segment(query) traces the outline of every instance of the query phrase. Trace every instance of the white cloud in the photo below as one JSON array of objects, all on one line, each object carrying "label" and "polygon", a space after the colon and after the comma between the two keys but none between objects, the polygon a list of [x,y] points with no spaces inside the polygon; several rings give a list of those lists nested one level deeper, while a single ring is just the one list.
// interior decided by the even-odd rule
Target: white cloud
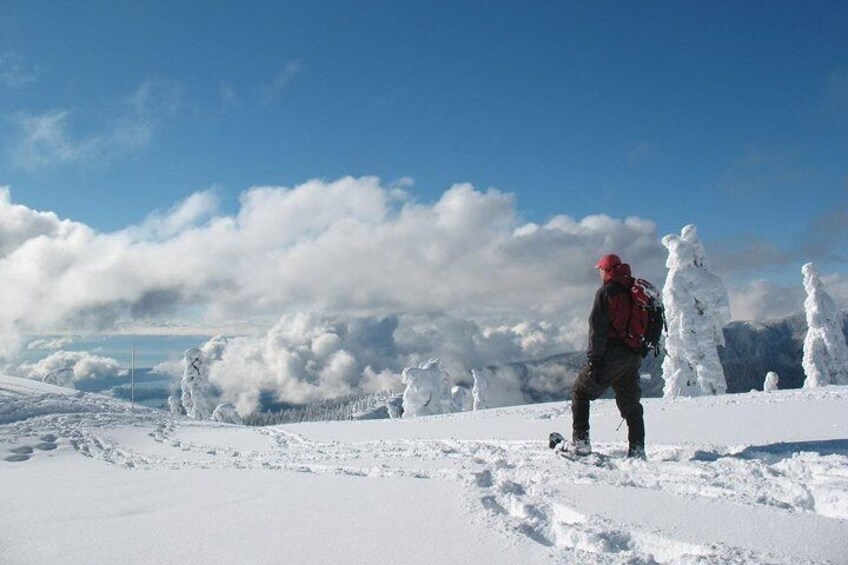
[{"label": "white cloud", "polygon": [[50,372],[62,369],[72,369],[74,374],[74,381],[100,378],[125,374],[126,370],[114,359],[95,355],[82,351],[57,351],[35,363],[23,363],[16,367],[6,367],[4,370],[14,375],[27,378],[40,380]]},{"label": "white cloud", "polygon": [[[355,391],[397,390],[402,388],[400,374],[404,367],[416,366],[432,357],[439,357],[456,382],[471,384],[470,369],[492,364],[547,356],[568,349],[575,337],[572,328],[549,323],[488,327],[469,320],[443,315],[406,315],[382,317],[335,317],[310,314],[284,315],[266,335],[230,339],[220,350],[219,360],[211,365],[210,380],[222,391],[225,400],[235,402],[244,413],[254,409],[263,393],[272,393],[278,401],[299,403],[346,394]],[[174,374],[175,369],[172,365],[159,371]]]},{"label": "white cloud", "polygon": [[800,283],[795,287],[785,287],[763,280],[754,280],[742,285],[728,288],[731,312],[734,320],[761,321],[780,318],[803,311],[804,291]]},{"label": "white cloud", "polygon": [[212,218],[219,210],[220,198],[215,188],[204,191],[193,193],[183,201],[175,205],[169,210],[165,212],[155,212],[147,216],[140,226],[128,228],[123,232],[138,240],[164,240],[200,225]]},{"label": "white cloud", "polygon": [[36,81],[37,77],[35,69],[27,67],[22,56],[13,52],[0,53],[0,85],[14,89],[19,89],[27,86]]},{"label": "white cloud", "polygon": [[16,115],[13,121],[18,128],[20,136],[13,144],[12,156],[14,163],[23,168],[32,169],[55,163],[66,163],[83,159],[88,154],[94,152],[94,148],[102,144],[96,137],[85,140],[74,141],[70,140],[67,132],[66,121],[69,113],[62,111],[51,111],[40,115],[34,115],[23,113]]},{"label": "white cloud", "polygon": [[[798,284],[790,286],[780,285],[764,280],[754,280],[728,289],[733,317],[736,320],[745,320],[762,321],[772,319],[777,319],[796,314],[803,313],[805,296],[799,264],[798,273]],[[848,276],[840,274],[832,274],[821,277],[826,290],[832,297],[840,309],[848,309]]]},{"label": "white cloud", "polygon": [[382,185],[375,177],[308,182],[293,188],[257,187],[244,192],[237,215],[217,216],[214,192],[200,192],[166,212],[152,214],[144,224],[113,233],[99,233],[87,226],[0,200],[0,278],[5,282],[0,301],[0,331],[8,337],[22,332],[45,333],[59,329],[108,329],[127,320],[194,318],[212,325],[222,321],[305,311],[350,316],[423,315],[440,312],[493,325],[548,321],[570,327],[583,327],[597,282],[592,265],[603,254],[614,250],[632,263],[637,274],[658,282],[664,277],[664,255],[652,222],[635,218],[621,220],[599,215],[577,220],[561,215],[544,225],[522,226],[516,214],[514,196],[492,190],[481,192],[468,185],[452,186],[435,204],[420,204]]},{"label": "white cloud", "polygon": [[[134,326],[186,324],[215,331],[249,319],[273,320],[251,337],[237,337],[217,349],[213,380],[240,409],[254,406],[263,392],[272,392],[287,402],[302,402],[362,389],[393,388],[402,369],[439,356],[456,380],[467,380],[467,370],[495,363],[538,358],[585,346],[588,314],[599,281],[592,266],[603,253],[616,252],[633,265],[634,272],[660,286],[665,278],[666,251],[661,247],[653,221],[595,215],[577,219],[560,214],[544,224],[524,224],[517,215],[515,197],[495,190],[480,191],[467,184],[453,186],[434,203],[422,203],[373,177],[345,178],[330,182],[315,180],[293,187],[256,187],[243,192],[235,215],[221,215],[215,190],[198,192],[166,211],[152,213],[141,225],[103,234],[85,225],[12,203],[8,189],[0,188],[0,336],[3,354],[10,356],[20,347],[20,335]],[[799,272],[798,287],[783,288],[761,281],[729,288],[734,318],[759,320],[799,312],[803,299]],[[848,276],[824,277],[829,292],[843,308],[848,306]],[[181,373],[175,364],[161,371]]]},{"label": "white cloud", "polygon": [[296,76],[300,74],[304,68],[304,64],[302,60],[288,61],[281,70],[277,74],[272,82],[262,90],[264,101],[268,103],[273,102],[282,95],[289,86]]},{"label": "white cloud", "polygon": [[103,126],[98,130],[84,134],[75,133],[74,115],[68,110],[52,110],[37,114],[21,112],[12,117],[12,124],[16,130],[7,148],[12,164],[21,168],[31,170],[60,165],[103,163],[141,150],[148,146],[161,122],[165,117],[172,116],[179,107],[183,91],[178,86],[162,81],[147,81],[123,102],[121,111],[116,115],[103,117]]},{"label": "white cloud", "polygon": [[45,339],[39,339],[31,341],[26,346],[27,350],[57,350],[65,348],[73,344],[74,339],[65,337],[67,338],[56,338],[47,340]]}]

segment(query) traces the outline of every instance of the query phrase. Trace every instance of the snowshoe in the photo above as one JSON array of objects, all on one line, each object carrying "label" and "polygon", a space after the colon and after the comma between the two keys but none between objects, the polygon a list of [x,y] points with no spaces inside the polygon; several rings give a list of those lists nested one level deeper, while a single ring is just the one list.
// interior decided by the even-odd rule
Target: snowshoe
[{"label": "snowshoe", "polygon": [[564,442],[564,437],[559,432],[554,432],[549,435],[549,449],[555,449],[559,444]]},{"label": "snowshoe", "polygon": [[591,444],[588,438],[584,439],[578,439],[572,440],[571,444],[568,450],[569,451],[578,456],[586,456],[591,454],[592,452]]},{"label": "snowshoe", "polygon": [[560,452],[566,453],[570,455],[581,456],[579,457],[586,456],[592,453],[591,445],[588,439],[580,440],[572,440],[571,442],[567,442],[562,434],[554,432],[549,435],[549,448],[556,449]]}]

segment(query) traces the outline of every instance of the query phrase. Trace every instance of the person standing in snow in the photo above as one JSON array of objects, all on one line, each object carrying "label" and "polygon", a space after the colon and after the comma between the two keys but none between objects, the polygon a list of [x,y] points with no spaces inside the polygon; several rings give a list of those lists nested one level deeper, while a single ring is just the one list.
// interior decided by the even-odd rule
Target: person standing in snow
[{"label": "person standing in snow", "polygon": [[572,451],[578,455],[587,455],[592,452],[589,437],[590,402],[598,398],[610,387],[614,389],[616,403],[621,414],[628,424],[628,457],[645,458],[644,440],[645,433],[639,376],[642,355],[631,350],[625,342],[631,306],[630,288],[632,281],[630,266],[622,262],[618,255],[610,254],[602,257],[596,265],[603,283],[596,294],[589,320],[589,336],[588,363],[581,371],[572,387],[572,408],[573,424]]}]

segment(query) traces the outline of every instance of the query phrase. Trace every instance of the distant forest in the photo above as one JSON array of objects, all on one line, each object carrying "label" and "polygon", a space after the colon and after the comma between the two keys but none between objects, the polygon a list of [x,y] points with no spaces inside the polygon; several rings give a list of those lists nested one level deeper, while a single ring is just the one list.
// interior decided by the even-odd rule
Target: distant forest
[{"label": "distant forest", "polygon": [[255,412],[243,418],[245,424],[255,426],[274,425],[312,421],[365,419],[389,418],[388,403],[399,403],[400,393],[395,391],[371,393],[354,393],[340,397],[318,401],[307,405],[284,408],[276,411]]}]

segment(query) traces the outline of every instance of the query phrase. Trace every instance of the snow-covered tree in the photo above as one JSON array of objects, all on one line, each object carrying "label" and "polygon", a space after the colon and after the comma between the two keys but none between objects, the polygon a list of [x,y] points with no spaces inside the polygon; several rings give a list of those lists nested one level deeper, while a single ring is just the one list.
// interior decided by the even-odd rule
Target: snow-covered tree
[{"label": "snow-covered tree", "polygon": [[824,289],[820,278],[813,264],[808,262],[802,268],[807,297],[804,303],[808,328],[803,347],[804,354],[802,364],[806,377],[803,387],[810,388],[835,384],[839,385],[848,384],[848,349],[842,329],[843,324],[842,315],[832,298]]},{"label": "snow-covered tree", "polygon": [[765,378],[763,388],[763,392],[776,392],[779,388],[779,377],[777,373],[773,372],[768,372]]},{"label": "snow-covered tree", "polygon": [[222,403],[217,406],[214,411],[211,418],[214,421],[233,424],[243,425],[243,421],[236,408],[232,403]]},{"label": "snow-covered tree", "polygon": [[418,368],[405,368],[402,374],[402,381],[406,386],[403,396],[403,418],[445,413],[450,409],[450,397],[445,395],[445,390],[450,390],[450,378],[447,372],[441,366],[440,359],[432,359],[427,362],[420,364]]},{"label": "snow-covered tree", "polygon": [[393,397],[388,399],[385,403],[389,417],[392,419],[397,419],[402,418],[403,414],[403,407],[402,398],[397,397]]},{"label": "snow-covered tree", "polygon": [[51,371],[43,376],[41,380],[45,383],[67,388],[74,388],[74,384],[75,374],[73,368],[69,367],[65,367]]},{"label": "snow-covered tree", "polygon": [[185,351],[185,367],[183,376],[181,380],[182,403],[187,415],[192,418],[205,420],[210,418],[212,414],[212,409],[210,405],[210,393],[209,372],[208,365],[204,362],[202,350],[196,348],[192,348]]},{"label": "snow-covered tree", "polygon": [[473,401],[472,392],[467,387],[461,386],[454,386],[451,390],[451,412],[463,412],[470,411],[473,407]]},{"label": "snow-covered tree", "polygon": [[663,362],[664,393],[665,397],[694,396],[726,393],[727,385],[717,348],[724,345],[723,326],[729,322],[730,312],[727,292],[720,278],[709,271],[703,246],[698,238],[695,225],[686,225],[680,235],[666,235],[661,242],[670,251],[666,265],[670,269],[663,290],[663,302],[666,309],[668,333],[665,345],[666,356]]},{"label": "snow-covered tree", "polygon": [[483,370],[472,369],[472,373],[474,381],[472,390],[473,408],[474,411],[486,409],[489,407],[489,391],[490,385],[487,372]]},{"label": "snow-covered tree", "polygon": [[168,399],[168,404],[170,413],[176,416],[185,416],[185,410],[179,398],[174,395],[170,395]]}]

